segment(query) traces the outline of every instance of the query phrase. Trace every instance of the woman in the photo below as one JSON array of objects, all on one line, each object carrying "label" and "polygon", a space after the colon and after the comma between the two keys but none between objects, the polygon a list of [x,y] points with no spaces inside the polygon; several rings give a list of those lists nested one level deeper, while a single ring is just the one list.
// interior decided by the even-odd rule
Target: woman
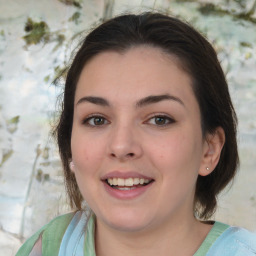
[{"label": "woman", "polygon": [[[110,20],[93,30],[85,39],[68,72],[65,87],[63,109],[56,132],[70,203],[77,212],[58,217],[40,230],[24,244],[17,255],[113,255],[197,255],[256,255],[256,237],[248,231],[217,222],[207,221],[215,211],[217,194],[234,178],[238,163],[236,135],[236,115],[230,97],[224,75],[212,46],[196,31],[188,25],[177,19],[156,13],[146,13],[139,15],[123,15]],[[82,210],[83,199],[88,205],[87,210]]]}]

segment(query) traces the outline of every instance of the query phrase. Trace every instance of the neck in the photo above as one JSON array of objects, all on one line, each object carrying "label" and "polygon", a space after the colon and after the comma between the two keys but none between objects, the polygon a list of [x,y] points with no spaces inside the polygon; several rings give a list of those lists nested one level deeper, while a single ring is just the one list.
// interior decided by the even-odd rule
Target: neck
[{"label": "neck", "polygon": [[96,221],[96,236],[95,236],[97,256],[105,256],[110,255],[114,256],[119,255],[127,256],[134,255],[146,255],[150,256],[156,255],[160,256],[173,255],[179,256],[180,255],[193,255],[198,249],[212,227],[209,225],[203,224],[197,220],[192,216],[189,218],[182,218],[185,216],[181,216],[178,220],[165,222],[157,226],[157,228],[151,227],[143,230],[131,232],[122,231],[109,227],[100,221]]}]

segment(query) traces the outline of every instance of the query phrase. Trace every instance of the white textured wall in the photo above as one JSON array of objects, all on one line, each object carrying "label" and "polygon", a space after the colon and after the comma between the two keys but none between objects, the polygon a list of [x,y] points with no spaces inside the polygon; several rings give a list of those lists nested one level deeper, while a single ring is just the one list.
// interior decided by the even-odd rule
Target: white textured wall
[{"label": "white textured wall", "polygon": [[[256,94],[256,11],[251,8],[256,1],[240,1],[240,5],[233,1],[214,1],[216,7],[221,10],[204,14],[200,10],[204,3],[213,1],[193,1],[143,0],[118,1],[90,0],[81,1],[82,8],[66,5],[57,0],[43,0],[39,1],[29,0],[0,0],[0,249],[0,256],[14,255],[22,239],[27,237],[53,217],[68,210],[64,189],[61,167],[56,148],[49,135],[49,131],[54,118],[56,98],[61,89],[50,84],[58,69],[63,67],[79,37],[71,38],[88,28],[102,17],[108,17],[128,10],[137,11],[139,6],[167,9],[174,15],[178,15],[194,24],[201,31],[206,34],[217,50],[228,79],[231,93],[237,112],[239,120],[239,140],[241,160],[241,168],[233,186],[228,193],[224,193],[220,198],[219,207],[216,218],[221,221],[246,227],[256,232]],[[24,29],[28,16],[37,22],[44,21],[49,25],[48,41],[33,45],[27,45],[22,37],[26,34]],[[238,18],[240,14],[249,12],[248,18]],[[69,20],[75,13],[80,16],[76,21]]]}]

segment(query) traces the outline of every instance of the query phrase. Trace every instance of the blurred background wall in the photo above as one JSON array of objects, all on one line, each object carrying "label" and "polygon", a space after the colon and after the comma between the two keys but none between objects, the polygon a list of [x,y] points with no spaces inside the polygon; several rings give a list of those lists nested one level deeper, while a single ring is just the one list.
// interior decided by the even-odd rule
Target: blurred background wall
[{"label": "blurred background wall", "polygon": [[167,10],[172,14],[188,21],[203,33],[213,43],[227,77],[231,94],[239,119],[239,132],[238,137],[240,150],[241,164],[239,173],[232,187],[223,192],[219,199],[219,208],[214,218],[224,222],[245,227],[256,232],[256,44],[256,0],[222,0],[212,1],[202,0],[198,1],[150,0],[43,0],[39,1],[31,0],[0,0],[0,252],[1,256],[14,255],[21,243],[36,230],[55,216],[69,211],[65,194],[61,167],[55,144],[49,133],[57,117],[57,107],[56,100],[62,89],[61,82],[58,86],[51,84],[68,62],[71,53],[80,39],[93,26],[100,21],[126,11],[136,11],[154,9]]}]

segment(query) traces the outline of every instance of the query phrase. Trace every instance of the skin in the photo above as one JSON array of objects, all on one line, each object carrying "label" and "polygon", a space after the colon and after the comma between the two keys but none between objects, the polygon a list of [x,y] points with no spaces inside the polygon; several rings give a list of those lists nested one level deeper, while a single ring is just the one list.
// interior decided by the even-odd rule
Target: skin
[{"label": "skin", "polygon": [[[225,139],[223,130],[219,127],[214,134],[203,138],[200,121],[200,112],[198,104],[192,89],[190,76],[181,69],[178,60],[173,56],[167,56],[159,48],[143,47],[135,47],[121,54],[116,52],[104,52],[97,55],[85,65],[77,85],[74,104],[74,114],[71,143],[72,155],[74,165],[73,169],[82,195],[96,215],[96,255],[156,255],[193,255],[199,247],[212,226],[200,222],[193,217],[193,205],[195,186],[198,175],[208,175],[217,165],[220,153]],[[147,176],[154,180],[148,189],[143,193],[135,198],[122,200],[114,197],[107,192],[102,179],[106,175],[115,170],[124,173],[130,171]],[[149,102],[145,100],[148,96],[158,96],[169,95],[171,99],[162,99],[157,102]],[[98,100],[93,102],[83,97],[98,97],[103,98],[104,102]],[[156,114],[161,119],[156,119]]]}]

